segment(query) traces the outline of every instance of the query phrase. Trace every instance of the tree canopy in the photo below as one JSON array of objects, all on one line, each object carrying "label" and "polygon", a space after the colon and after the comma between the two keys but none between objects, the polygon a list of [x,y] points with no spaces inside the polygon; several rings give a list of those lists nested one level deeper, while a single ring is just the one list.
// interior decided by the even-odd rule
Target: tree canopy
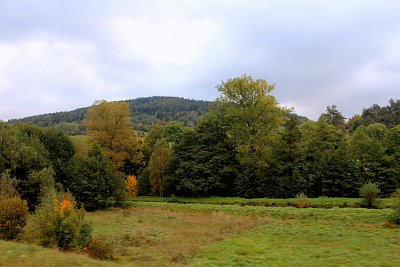
[{"label": "tree canopy", "polygon": [[[33,211],[46,188],[71,191],[78,203],[92,210],[117,202],[127,196],[126,186],[128,177],[137,177],[135,184],[135,193],[142,194],[200,196],[293,197],[301,193],[311,197],[327,196],[332,197],[357,197],[359,188],[368,181],[379,186],[381,196],[387,196],[400,187],[400,139],[399,100],[390,100],[386,107],[375,105],[363,110],[362,114],[346,119],[335,105],[329,105],[317,121],[307,120],[280,106],[272,94],[276,86],[262,79],[254,79],[248,74],[221,82],[217,87],[220,94],[207,114],[202,107],[209,106],[210,102],[199,103],[178,98],[142,98],[139,106],[130,106],[131,101],[114,102],[98,101],[86,111],[85,130],[73,121],[53,127],[42,128],[31,124],[8,123],[0,122],[0,177],[12,182],[18,192]],[[135,110],[152,112],[152,119],[144,137],[137,137],[131,111]],[[87,136],[68,136],[65,131],[83,131]],[[194,123],[179,119],[190,115],[197,118]],[[144,125],[136,125],[137,129]]]},{"label": "tree canopy", "polygon": [[128,103],[122,102],[118,102],[96,101],[92,107],[88,109],[85,122],[87,129],[87,134],[90,138],[93,144],[99,144],[103,149],[106,156],[111,160],[113,168],[117,170],[123,167],[124,163],[128,156],[128,151],[132,149],[133,146],[137,145],[138,141],[135,137],[134,132],[130,118],[130,111]]}]

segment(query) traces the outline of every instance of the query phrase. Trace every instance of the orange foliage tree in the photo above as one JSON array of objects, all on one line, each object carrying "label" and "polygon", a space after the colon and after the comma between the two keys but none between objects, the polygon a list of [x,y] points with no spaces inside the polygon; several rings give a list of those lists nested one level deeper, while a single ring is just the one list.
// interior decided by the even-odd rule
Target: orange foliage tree
[{"label": "orange foliage tree", "polygon": [[137,196],[138,186],[138,182],[136,176],[132,175],[128,175],[128,176],[125,182],[126,186],[126,188],[128,192],[131,197],[135,197]]}]

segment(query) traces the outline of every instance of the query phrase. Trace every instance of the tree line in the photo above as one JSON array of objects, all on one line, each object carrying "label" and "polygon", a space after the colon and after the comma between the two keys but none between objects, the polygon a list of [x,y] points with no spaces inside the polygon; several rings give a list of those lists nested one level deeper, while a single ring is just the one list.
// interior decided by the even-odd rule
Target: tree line
[{"label": "tree line", "polygon": [[400,112],[400,101],[390,100],[389,105],[370,115],[370,109],[364,109],[362,116],[355,116],[347,121],[334,105],[328,107],[317,121],[303,120],[290,110],[279,107],[277,101],[271,94],[275,86],[263,80],[253,80],[251,76],[243,76],[228,80],[217,86],[220,95],[214,107],[192,128],[181,127],[179,131],[175,130],[173,140],[167,126],[154,126],[144,140],[144,169],[139,176],[140,194],[152,193],[161,195],[210,196],[274,197],[283,198],[294,197],[301,193],[311,197],[327,196],[332,197],[357,197],[361,186],[369,181],[378,184],[383,196],[387,196],[400,186],[400,125],[394,123]]},{"label": "tree line", "polygon": [[261,79],[254,79],[246,74],[223,82],[217,86],[220,95],[208,112],[201,116],[194,127],[179,121],[160,122],[156,121],[144,138],[138,137],[134,130],[131,115],[131,108],[128,102],[97,101],[85,113],[85,138],[78,142],[56,127],[41,128],[33,124],[0,123],[0,167],[1,179],[13,180],[20,195],[27,200],[31,211],[37,206],[44,188],[53,188],[58,191],[70,192],[77,202],[90,211],[115,203],[121,203],[127,196],[127,185],[139,186],[128,190],[140,194],[195,196],[215,196],[270,197],[284,198],[293,197],[301,193],[311,197],[327,196],[332,197],[357,197],[359,187],[370,180],[378,185],[383,196],[387,196],[399,187],[400,157],[400,125],[383,123],[388,121],[385,112],[398,113],[399,101],[391,100],[384,111],[373,113],[387,119],[367,122],[362,120],[370,113],[366,108],[362,115],[346,120],[334,105],[329,106],[317,121],[305,120],[295,114],[292,110],[280,107],[272,94],[276,86]]}]

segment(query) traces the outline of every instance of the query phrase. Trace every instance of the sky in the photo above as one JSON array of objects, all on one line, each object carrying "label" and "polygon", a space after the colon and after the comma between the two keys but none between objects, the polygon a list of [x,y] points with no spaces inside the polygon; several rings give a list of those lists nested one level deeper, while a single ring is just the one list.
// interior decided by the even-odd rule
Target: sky
[{"label": "sky", "polygon": [[151,96],[174,96],[202,100],[213,100],[219,96],[216,86],[229,79],[245,74],[276,84],[273,94],[281,106],[293,107],[296,113],[316,120],[328,105],[336,105],[338,110],[348,118],[375,104],[383,106],[388,104],[389,99],[400,99],[400,0],[337,0],[333,1],[295,0],[185,0],[112,1],[100,0],[0,0],[0,121],[53,112],[71,110],[92,105],[95,100],[122,100]]}]

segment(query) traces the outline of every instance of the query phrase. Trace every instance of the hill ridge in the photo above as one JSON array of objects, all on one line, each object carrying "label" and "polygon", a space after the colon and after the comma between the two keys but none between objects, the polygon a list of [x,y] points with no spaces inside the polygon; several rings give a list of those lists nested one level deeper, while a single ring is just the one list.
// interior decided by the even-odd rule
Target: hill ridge
[{"label": "hill ridge", "polygon": [[[163,123],[170,121],[179,121],[189,126],[192,126],[196,124],[198,117],[203,115],[208,111],[212,101],[188,99],[182,97],[168,96],[152,96],[150,97],[141,97],[133,99],[114,101],[111,102],[128,102],[131,109],[131,115],[132,121],[136,130],[144,131],[148,131],[149,127],[156,121]],[[85,117],[86,112],[89,107],[83,107],[68,111],[62,111],[31,116],[18,119],[12,119],[7,122],[12,123],[32,123],[42,127],[57,126],[64,128],[78,127],[77,125],[82,124]],[[72,129],[63,129],[68,133]],[[79,134],[82,130],[74,134]]]}]

